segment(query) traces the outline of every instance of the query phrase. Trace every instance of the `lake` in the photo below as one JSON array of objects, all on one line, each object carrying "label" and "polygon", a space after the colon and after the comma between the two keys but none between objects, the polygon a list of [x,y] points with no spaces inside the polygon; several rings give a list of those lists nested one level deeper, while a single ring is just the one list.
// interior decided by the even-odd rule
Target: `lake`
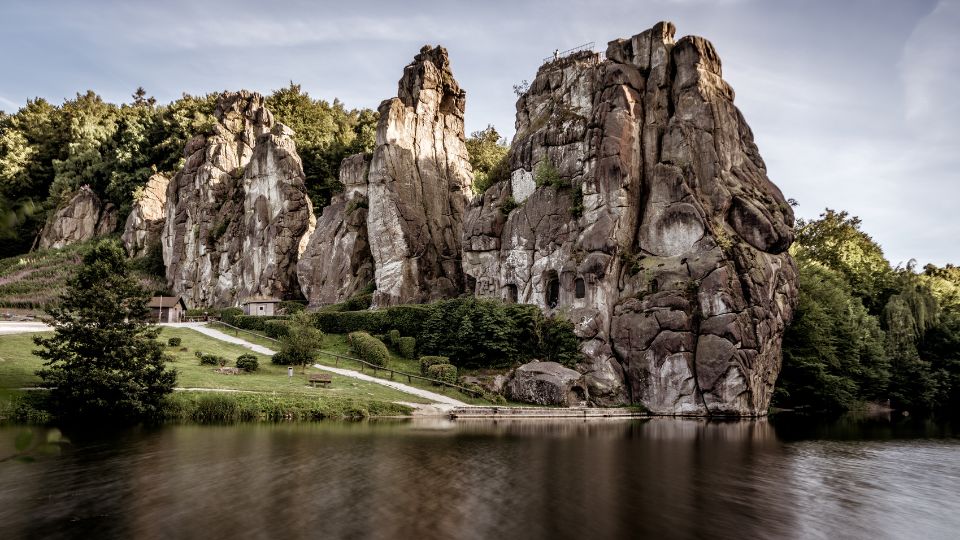
[{"label": "lake", "polygon": [[[781,416],[768,420],[723,422],[664,418],[596,421],[444,421],[436,420],[180,426],[132,430],[111,435],[74,433],[60,456],[41,456],[35,463],[0,462],[0,538],[499,538],[957,538],[960,533],[960,440],[955,426],[912,420],[816,422]],[[16,434],[26,428],[0,427],[0,457],[12,454]]]}]

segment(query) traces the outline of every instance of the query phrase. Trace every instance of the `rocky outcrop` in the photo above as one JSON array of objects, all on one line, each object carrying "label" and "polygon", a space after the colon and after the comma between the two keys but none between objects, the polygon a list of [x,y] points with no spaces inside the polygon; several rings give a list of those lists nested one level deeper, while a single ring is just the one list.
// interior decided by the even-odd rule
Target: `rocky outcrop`
[{"label": "rocky outcrop", "polygon": [[609,43],[605,58],[588,50],[545,64],[517,105],[517,132],[510,152],[511,179],[492,186],[472,205],[465,223],[463,268],[478,295],[534,304],[574,321],[586,359],[579,367],[592,401],[604,405],[635,403],[661,414],[765,415],[779,369],[782,334],[796,303],[796,267],[786,250],[793,240],[793,211],[770,180],[747,123],[733,103],[734,92],[721,77],[720,59],[710,42],[695,36],[675,41],[672,23],[659,23],[647,32]]},{"label": "rocky outcrop", "polygon": [[578,406],[587,402],[588,392],[582,380],[582,374],[575,370],[567,368],[556,362],[532,362],[520,366],[514,372],[513,376],[506,385],[506,395],[509,399],[520,402],[551,406]]},{"label": "rocky outcrop", "polygon": [[462,221],[471,196],[472,174],[465,145],[464,122],[465,93],[453,78],[445,48],[426,46],[404,70],[397,96],[380,104],[376,144],[368,176],[368,202],[367,227],[372,233],[369,239],[375,266],[376,291],[373,302],[378,305],[427,301],[456,295],[464,289],[461,262]]},{"label": "rocky outcrop", "polygon": [[81,242],[112,233],[117,227],[117,213],[113,203],[103,203],[90,187],[85,185],[72,195],[68,201],[62,205],[50,216],[40,234],[39,245],[41,249],[51,248],[58,249],[77,242]]},{"label": "rocky outcrop", "polygon": [[122,240],[128,253],[132,257],[144,256],[155,246],[159,247],[161,235],[165,223],[166,211],[167,190],[170,179],[161,174],[153,174],[141,191],[136,194],[132,208],[125,225]]},{"label": "rocky outcrop", "polygon": [[368,203],[367,192],[367,175],[369,167],[369,160],[363,153],[346,158],[341,164],[339,177],[345,191],[333,197],[330,205],[324,208],[304,253],[297,265],[297,274],[303,294],[312,306],[333,304],[343,301],[367,288],[374,281],[374,262],[370,250],[367,231]]},{"label": "rocky outcrop", "polygon": [[247,296],[299,297],[299,288],[296,279],[296,263],[315,222],[305,188],[302,164],[296,153],[291,129],[275,122],[259,94],[243,91],[222,94],[215,111],[216,123],[211,132],[194,138],[185,147],[185,166],[170,182],[167,193],[166,222],[161,236],[169,286],[190,305],[217,306],[236,305]]}]

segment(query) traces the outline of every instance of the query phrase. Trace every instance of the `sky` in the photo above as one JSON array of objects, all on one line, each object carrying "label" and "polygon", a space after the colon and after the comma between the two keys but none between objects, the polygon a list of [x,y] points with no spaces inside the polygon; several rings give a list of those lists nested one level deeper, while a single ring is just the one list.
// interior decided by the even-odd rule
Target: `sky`
[{"label": "sky", "polygon": [[424,44],[441,44],[449,50],[454,75],[467,93],[467,132],[493,125],[504,135],[512,137],[516,99],[511,86],[533,78],[544,56],[592,41],[603,51],[608,41],[637,34],[663,19],[676,23],[678,38],[696,34],[711,40],[723,60],[723,75],[736,91],[736,103],[751,126],[771,178],[789,198],[798,200],[797,216],[814,219],[827,207],[856,214],[893,264],[960,262],[960,0],[786,0],[498,1],[278,1],[93,1],[1,0],[0,5],[0,110],[13,112],[31,98],[42,97],[56,104],[90,88],[112,102],[127,102],[138,85],[164,103],[182,95],[243,88],[266,93],[296,81],[315,98],[340,99],[349,107],[374,107],[395,94],[403,68]]}]

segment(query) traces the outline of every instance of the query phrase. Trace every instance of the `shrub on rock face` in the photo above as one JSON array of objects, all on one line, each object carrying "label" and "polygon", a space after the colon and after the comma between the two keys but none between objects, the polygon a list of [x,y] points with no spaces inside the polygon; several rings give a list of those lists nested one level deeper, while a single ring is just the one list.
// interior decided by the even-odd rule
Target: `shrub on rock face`
[{"label": "shrub on rock face", "polygon": [[450,364],[441,364],[430,365],[427,369],[427,376],[431,378],[450,383],[456,383],[457,379],[457,368]]},{"label": "shrub on rock face", "polygon": [[236,367],[244,370],[248,372],[258,371],[257,370],[259,366],[258,358],[252,354],[246,353],[239,356],[236,360]]},{"label": "shrub on rock face", "polygon": [[372,336],[365,332],[354,332],[349,334],[349,338],[352,350],[362,359],[372,364],[379,366],[386,366],[389,358],[389,352],[385,344],[380,340]]},{"label": "shrub on rock face", "polygon": [[397,349],[401,356],[408,359],[414,359],[416,350],[416,339],[413,337],[398,337],[396,345]]},{"label": "shrub on rock face", "polygon": [[450,362],[448,357],[442,356],[424,356],[420,358],[420,368],[421,374],[426,375],[430,366],[441,364],[449,364]]},{"label": "shrub on rock face", "polygon": [[172,337],[168,339],[168,346],[173,347],[178,347],[180,346],[182,341],[180,337]]}]

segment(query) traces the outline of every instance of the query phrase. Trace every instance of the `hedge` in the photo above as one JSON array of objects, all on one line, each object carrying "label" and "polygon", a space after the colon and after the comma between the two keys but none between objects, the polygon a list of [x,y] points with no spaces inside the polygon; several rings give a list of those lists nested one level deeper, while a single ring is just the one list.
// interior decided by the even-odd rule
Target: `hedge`
[{"label": "hedge", "polygon": [[441,363],[432,365],[427,368],[427,376],[435,379],[453,384],[457,383],[457,370],[456,366]]},{"label": "hedge", "polygon": [[289,321],[285,320],[269,320],[264,322],[264,331],[267,336],[276,339],[280,339],[288,335],[289,331]]},{"label": "hedge", "polygon": [[403,358],[414,359],[416,351],[416,339],[413,337],[399,337],[396,346],[398,351]]},{"label": "hedge", "polygon": [[398,330],[401,335],[414,336],[419,336],[427,319],[431,313],[431,307],[427,305],[400,305],[377,310],[361,311],[345,311],[339,312],[321,311],[314,314],[315,325],[324,332],[330,334],[347,334],[358,331],[362,331],[372,334],[384,334],[393,329]]},{"label": "hedge", "polygon": [[387,365],[389,354],[387,347],[382,341],[372,336],[365,332],[354,332],[349,334],[349,338],[352,350],[362,359],[372,364],[383,367]]},{"label": "hedge", "polygon": [[219,311],[221,312],[219,314],[222,322],[235,326],[235,317],[244,315],[242,309],[238,308],[226,308]]},{"label": "hedge", "polygon": [[399,341],[401,337],[400,331],[396,329],[391,329],[389,332],[389,337],[391,346],[395,347],[399,347]]},{"label": "hedge", "polygon": [[227,359],[223,357],[211,354],[202,354],[200,357],[200,365],[218,365],[222,366],[227,364]]},{"label": "hedge", "polygon": [[445,364],[450,364],[449,358],[442,356],[424,356],[420,358],[420,370],[422,375],[427,375],[429,367],[434,365]]}]

